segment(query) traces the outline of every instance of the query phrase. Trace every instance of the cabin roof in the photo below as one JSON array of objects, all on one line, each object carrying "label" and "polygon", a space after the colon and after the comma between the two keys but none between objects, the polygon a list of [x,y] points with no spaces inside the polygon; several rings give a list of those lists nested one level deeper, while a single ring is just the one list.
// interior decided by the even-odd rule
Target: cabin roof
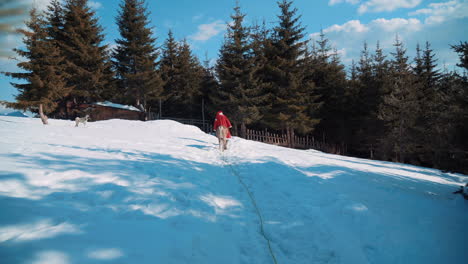
[{"label": "cabin roof", "polygon": [[142,112],[141,110],[133,106],[127,105],[118,104],[107,101],[103,101],[105,102],[98,102],[93,104],[98,105],[108,107],[121,109],[133,111]]}]

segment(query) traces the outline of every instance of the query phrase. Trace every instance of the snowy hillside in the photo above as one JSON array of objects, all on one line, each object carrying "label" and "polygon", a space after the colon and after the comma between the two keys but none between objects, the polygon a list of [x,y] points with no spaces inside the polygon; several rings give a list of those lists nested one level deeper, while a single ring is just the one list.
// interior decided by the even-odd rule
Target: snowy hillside
[{"label": "snowy hillside", "polygon": [[1,116],[0,124],[0,263],[51,263],[55,264],[110,263],[142,264],[147,263],[201,263],[205,264],[250,263],[365,263],[459,263],[468,258],[466,239],[468,235],[468,201],[451,193],[468,180],[466,176],[413,166],[331,155],[311,150],[293,150],[235,138],[230,143],[230,149],[222,155],[218,150],[216,137],[201,132],[198,128],[169,121],[146,122],[115,120],[96,122],[76,128],[71,121],[50,120],[50,126],[43,126],[38,119]]},{"label": "snowy hillside", "polygon": [[33,117],[34,115],[32,112],[28,111],[21,111],[6,107],[4,104],[0,103],[0,116],[5,116],[24,117]]}]

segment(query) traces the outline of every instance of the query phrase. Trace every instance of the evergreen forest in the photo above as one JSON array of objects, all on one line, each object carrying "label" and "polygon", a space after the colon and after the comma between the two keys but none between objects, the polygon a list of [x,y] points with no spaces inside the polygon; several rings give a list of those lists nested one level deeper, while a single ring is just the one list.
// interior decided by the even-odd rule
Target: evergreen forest
[{"label": "evergreen forest", "polygon": [[[19,81],[12,84],[19,90],[13,107],[38,112],[40,106],[48,116],[65,119],[76,118],[62,112],[67,105],[108,101],[137,107],[143,111],[162,117],[201,119],[203,115],[212,119],[217,110],[222,110],[232,121],[234,134],[244,137],[246,129],[268,130],[289,135],[309,135],[332,146],[326,151],[337,154],[419,165],[468,174],[468,42],[462,40],[452,43],[451,49],[459,56],[459,71],[444,70],[438,62],[437,55],[429,42],[422,42],[415,47],[409,47],[396,35],[391,53],[386,54],[378,42],[374,48],[364,43],[359,57],[348,68],[343,64],[337,51],[322,31],[318,40],[310,40],[293,1],[281,0],[277,2],[277,21],[273,24],[265,23],[247,24],[244,13],[238,5],[234,6],[216,62],[211,65],[206,57],[202,62],[193,52],[187,40],[176,40],[171,30],[164,36],[155,37],[155,30],[148,18],[149,14],[144,0],[120,0],[120,9],[115,21],[120,34],[113,49],[104,44],[104,31],[95,12],[89,6],[87,0],[52,0],[45,13],[32,9],[26,27],[18,30],[23,36],[24,45],[13,50],[22,59],[17,65],[22,71],[3,73]],[[406,54],[409,48],[417,50],[413,59]]]}]

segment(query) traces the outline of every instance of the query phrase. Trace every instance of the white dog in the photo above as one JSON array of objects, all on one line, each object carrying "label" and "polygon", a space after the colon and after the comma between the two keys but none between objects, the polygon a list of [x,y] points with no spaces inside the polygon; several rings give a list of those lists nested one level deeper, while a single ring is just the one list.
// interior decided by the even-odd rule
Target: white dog
[{"label": "white dog", "polygon": [[78,127],[79,123],[83,123],[85,127],[87,122],[90,118],[89,115],[86,115],[84,118],[76,117],[75,122],[76,123],[75,127]]}]

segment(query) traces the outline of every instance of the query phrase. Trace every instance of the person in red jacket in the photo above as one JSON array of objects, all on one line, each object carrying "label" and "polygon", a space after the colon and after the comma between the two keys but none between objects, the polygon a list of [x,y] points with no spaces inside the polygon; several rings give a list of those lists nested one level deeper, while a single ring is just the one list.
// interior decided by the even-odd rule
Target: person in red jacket
[{"label": "person in red jacket", "polygon": [[213,130],[216,131],[216,134],[219,140],[219,147],[221,151],[226,150],[227,148],[227,142],[230,137],[231,139],[231,135],[229,129],[232,128],[231,122],[229,120],[223,113],[222,111],[218,111],[216,115],[215,122],[214,120]]}]

